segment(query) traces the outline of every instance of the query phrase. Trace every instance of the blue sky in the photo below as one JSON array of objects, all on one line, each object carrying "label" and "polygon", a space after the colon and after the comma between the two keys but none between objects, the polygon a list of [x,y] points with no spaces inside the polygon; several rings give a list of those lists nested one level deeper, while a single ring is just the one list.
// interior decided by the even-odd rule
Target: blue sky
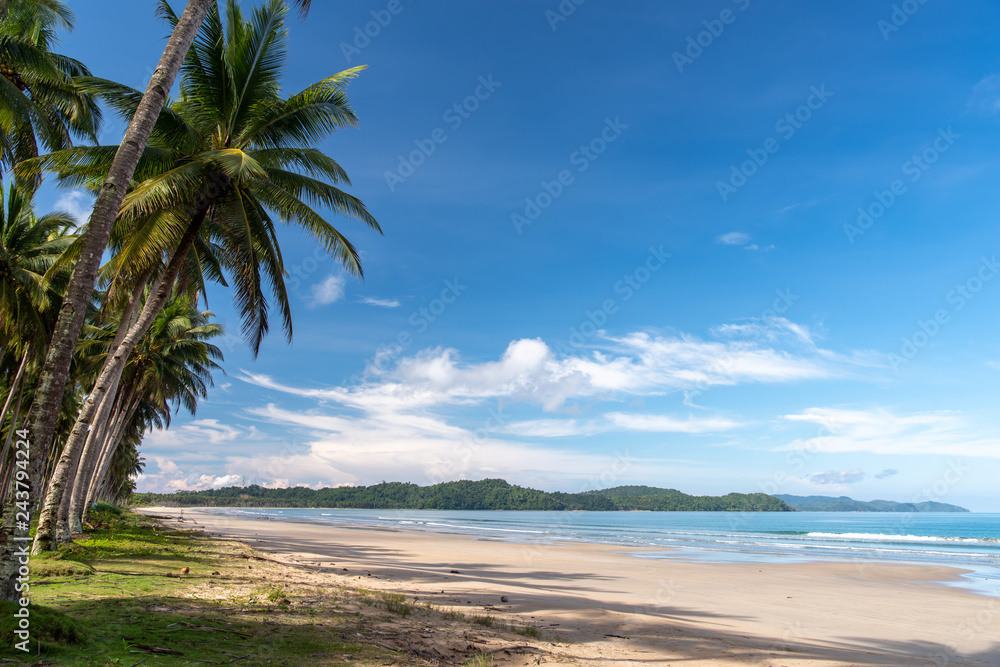
[{"label": "blue sky", "polygon": [[[209,304],[228,327],[225,370],[195,417],[179,415],[170,431],[147,436],[142,490],[201,488],[237,483],[325,485],[495,477],[543,489],[572,491],[630,483],[668,486],[699,494],[755,491],[952,502],[982,511],[1000,511],[997,400],[1000,381],[1000,187],[1000,9],[991,1],[794,3],[739,0],[623,3],[521,0],[460,6],[410,0],[316,3],[307,22],[290,21],[289,93],[349,66],[369,66],[349,87],[361,128],[340,133],[322,146],[349,171],[353,186],[386,230],[382,238],[345,219],[335,222],[363,251],[366,280],[349,280],[303,236],[290,230],[282,236],[296,311],[294,342],[273,334],[253,361],[225,290],[211,290]],[[85,60],[96,74],[142,87],[157,59],[167,30],[153,15],[153,2],[107,4],[75,0],[79,29],[63,39],[63,51]],[[48,192],[49,204],[84,206],[79,194]],[[106,138],[115,141],[122,128],[110,123]]]}]

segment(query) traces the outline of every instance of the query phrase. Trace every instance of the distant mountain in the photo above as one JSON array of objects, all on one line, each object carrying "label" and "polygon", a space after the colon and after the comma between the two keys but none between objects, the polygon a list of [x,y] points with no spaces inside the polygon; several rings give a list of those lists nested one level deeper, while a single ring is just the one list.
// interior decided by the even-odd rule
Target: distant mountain
[{"label": "distant mountain", "polygon": [[305,487],[270,489],[256,485],[200,491],[181,491],[171,494],[136,493],[131,499],[134,505],[193,506],[391,509],[483,510],[626,511],[793,511],[788,505],[772,496],[761,493],[743,494],[733,493],[723,496],[692,496],[676,490],[642,486],[625,486],[579,493],[552,493],[511,485],[499,478],[476,481],[456,481],[427,486],[405,483],[383,483],[371,486],[325,488],[316,490]]},{"label": "distant mountain", "polygon": [[954,505],[930,501],[915,503],[901,503],[883,500],[860,501],[844,496],[837,497],[823,496],[799,496],[784,494],[775,494],[775,497],[783,501],[797,511],[861,512],[970,512],[965,508]]}]

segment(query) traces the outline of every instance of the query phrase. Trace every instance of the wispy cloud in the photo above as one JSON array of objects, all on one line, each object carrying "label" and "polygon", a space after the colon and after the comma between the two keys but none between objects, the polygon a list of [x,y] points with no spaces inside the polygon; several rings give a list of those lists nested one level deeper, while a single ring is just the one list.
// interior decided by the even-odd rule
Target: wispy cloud
[{"label": "wispy cloud", "polygon": [[346,278],[342,275],[330,275],[323,281],[314,285],[311,290],[312,299],[311,304],[314,306],[327,305],[332,304],[344,298],[345,292]]},{"label": "wispy cloud", "polygon": [[852,470],[828,471],[822,473],[818,473],[807,476],[811,483],[819,485],[844,484],[852,484],[862,481],[866,476],[864,472],[858,469]]},{"label": "wispy cloud", "polygon": [[673,416],[609,412],[599,419],[584,420],[570,419],[538,419],[513,423],[504,428],[504,432],[518,436],[543,437],[588,436],[611,432],[638,432],[699,434],[724,432],[742,426],[741,422],[719,417],[696,418],[692,417],[681,418]]},{"label": "wispy cloud", "polygon": [[[704,393],[713,387],[760,383],[788,383],[838,377],[859,366],[853,360],[816,346],[806,328],[778,318],[741,324],[711,330],[709,340],[689,334],[637,332],[617,337],[595,335],[586,349],[559,355],[542,339],[515,339],[496,359],[465,361],[456,349],[428,348],[383,366],[359,384],[324,387],[293,386],[262,374],[243,371],[238,380],[292,397],[312,401],[312,406],[294,406],[273,402],[246,410],[248,418],[305,441],[296,451],[279,453],[260,447],[244,448],[205,480],[185,468],[145,478],[142,488],[210,488],[221,477],[233,475],[266,485],[288,482],[324,485],[367,483],[387,478],[424,482],[492,476],[551,486],[553,479],[578,482],[605,477],[617,453],[597,454],[566,446],[557,439],[606,433],[675,434],[679,439],[731,433],[748,425],[730,416],[701,411],[695,414],[644,411],[635,400],[677,394],[696,389]],[[150,444],[169,454],[184,442],[225,442],[232,447],[259,433],[204,420],[153,437]],[[632,473],[615,466],[616,481],[705,475],[704,466],[661,459],[636,459]],[[590,417],[542,416],[584,410]]]},{"label": "wispy cloud", "polygon": [[976,111],[987,114],[993,114],[1000,113],[1000,74],[993,74],[983,78],[973,86],[972,95],[968,103],[969,108]]},{"label": "wispy cloud", "polygon": [[305,389],[284,386],[263,375],[244,373],[245,381],[279,391],[333,401],[348,407],[366,410],[394,410],[469,405],[496,399],[537,404],[547,411],[556,411],[570,400],[662,395],[687,390],[748,383],[783,383],[844,376],[857,362],[816,346],[804,329],[779,320],[757,323],[762,332],[753,339],[704,340],[690,335],[655,335],[643,332],[595,340],[593,351],[560,357],[541,339],[524,339],[511,342],[498,360],[464,364],[457,349],[429,349],[399,360],[394,367],[379,370],[370,381],[357,386]]},{"label": "wispy cloud", "polygon": [[734,231],[718,236],[716,239],[717,243],[733,246],[740,246],[746,250],[767,252],[775,248],[774,244],[763,246],[752,242],[753,238],[747,233],[738,231]]},{"label": "wispy cloud", "polygon": [[361,297],[360,302],[370,305],[387,308],[395,308],[400,306],[401,302],[397,299],[385,299],[373,297]]},{"label": "wispy cloud", "polygon": [[93,209],[95,198],[88,193],[82,190],[73,190],[63,194],[55,202],[54,209],[57,211],[62,211],[68,214],[75,219],[78,225],[83,225],[88,222]]},{"label": "wispy cloud", "polygon": [[897,469],[886,468],[881,472],[874,475],[875,479],[885,479],[893,476],[899,473]]},{"label": "wispy cloud", "polygon": [[783,215],[800,208],[809,208],[831,198],[833,195],[821,198],[815,198],[799,202],[783,207],[777,211],[777,215]]},{"label": "wispy cloud", "polygon": [[716,240],[718,243],[726,245],[743,246],[749,243],[753,239],[750,235],[744,232],[734,231],[718,236]]},{"label": "wispy cloud", "polygon": [[871,409],[811,408],[800,413],[785,416],[785,420],[815,424],[822,427],[822,431],[814,437],[796,440],[781,449],[816,451],[826,453],[849,453],[860,452],[897,455],[937,455],[1000,458],[1000,439],[983,437],[977,434],[961,415],[948,412],[921,412],[909,414],[898,414],[886,409]]},{"label": "wispy cloud", "polygon": [[144,438],[144,444],[159,448],[174,448],[195,449],[209,445],[218,445],[238,440],[256,437],[257,433],[254,428],[244,429],[221,423],[216,419],[200,419],[178,426],[173,426],[168,430],[155,430],[148,432]]}]

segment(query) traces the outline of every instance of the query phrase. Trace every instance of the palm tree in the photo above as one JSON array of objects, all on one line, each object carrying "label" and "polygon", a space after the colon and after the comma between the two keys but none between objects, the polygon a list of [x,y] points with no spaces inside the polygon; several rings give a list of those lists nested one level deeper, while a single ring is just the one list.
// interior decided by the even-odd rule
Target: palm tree
[{"label": "palm tree", "polygon": [[[24,385],[31,373],[30,367],[44,346],[51,321],[52,308],[59,298],[46,275],[74,238],[65,234],[74,221],[65,213],[52,213],[37,219],[30,198],[17,186],[12,184],[7,192],[0,190],[0,314],[0,371],[7,376],[6,386],[0,385],[0,431],[10,408],[14,410],[11,426],[18,420]],[[0,454],[0,468],[5,464],[10,440],[8,436]]]},{"label": "palm tree", "polygon": [[0,339],[5,347],[15,344],[25,353],[28,346],[44,342],[46,331],[43,321],[44,313],[51,305],[55,295],[45,275],[74,239],[66,233],[76,222],[66,213],[50,213],[40,218],[36,217],[30,196],[13,183],[6,192],[0,189],[0,312],[5,313],[0,323]]},{"label": "palm tree", "polygon": [[[94,440],[88,438],[87,446],[76,472],[69,512],[68,534],[82,532],[82,515],[105,480],[105,476],[126,431],[139,416],[144,432],[150,411],[155,415],[159,426],[169,426],[172,403],[187,409],[191,414],[195,413],[198,398],[204,397],[211,382],[212,371],[220,369],[215,360],[221,360],[223,354],[217,347],[207,342],[223,333],[222,327],[212,322],[213,313],[199,310],[192,294],[176,297],[165,306],[132,354],[123,376],[113,413],[115,417],[102,429],[94,428],[91,432],[100,434]],[[107,348],[112,332],[107,331],[104,344]],[[142,406],[149,407],[144,413],[139,413]]]},{"label": "palm tree", "polygon": [[[270,284],[288,338],[292,332],[291,312],[284,283],[285,273],[272,214],[309,232],[354,275],[362,275],[359,256],[349,240],[310,206],[318,204],[360,221],[376,231],[381,230],[360,201],[329,183],[350,182],[341,166],[309,144],[340,128],[357,124],[343,87],[359,71],[355,68],[327,78],[284,100],[279,95],[279,77],[285,54],[284,3],[274,0],[258,8],[245,20],[236,0],[227,0],[225,16],[214,6],[182,70],[181,98],[164,111],[136,173],[145,178],[126,195],[120,218],[145,244],[134,251],[137,258],[149,263],[148,248],[155,256],[166,250],[169,259],[134,326],[111,354],[86,401],[51,481],[36,534],[35,551],[51,548],[52,521],[74,453],[82,443],[100,402],[114,393],[132,347],[139,341],[164,303],[200,234],[220,252],[219,262],[234,283],[234,298],[243,318],[244,332],[255,354],[269,326],[265,284]],[[105,147],[82,147],[58,152],[32,162],[58,171],[65,183],[86,185],[104,170],[111,151]],[[127,115],[134,111],[139,93],[109,81],[89,79],[85,85]],[[164,15],[173,22],[178,20],[164,4]]]},{"label": "palm tree", "polygon": [[89,75],[87,68],[77,60],[51,52],[57,28],[72,29],[73,14],[65,4],[56,0],[12,0],[0,18],[0,127],[0,174],[21,160],[38,155],[39,142],[48,150],[59,150],[72,144],[72,136],[95,140],[101,119],[100,109],[92,98],[78,89],[72,77]]},{"label": "palm tree", "polygon": [[[0,444],[0,489],[6,490],[12,477],[14,456],[11,447],[15,433],[23,425],[21,417],[22,401],[33,394],[45,344],[61,300],[61,290],[68,274],[60,268],[74,237],[66,233],[73,224],[72,218],[65,213],[54,213],[38,218],[34,214],[30,200],[16,185],[12,185],[6,198],[0,190],[0,306],[0,403]],[[61,403],[57,418],[58,430],[68,432],[65,428],[67,417],[78,413],[79,403],[75,392],[67,392]],[[77,384],[76,371],[72,371],[75,388]]]},{"label": "palm tree", "polygon": [[[35,453],[29,467],[29,494],[38,494],[44,456],[37,453],[47,450],[56,426],[56,412],[66,387],[73,351],[81,332],[87,303],[96,283],[100,262],[114,222],[139,158],[146,146],[149,136],[188,51],[214,0],[190,0],[178,22],[129,126],[99,192],[86,234],[54,330],[28,417],[29,430],[35,443]],[[0,530],[0,599],[15,600],[20,596],[14,589],[17,569],[13,555],[16,535],[15,524],[16,507],[11,493],[4,506]],[[308,12],[311,0],[293,0],[303,16]],[[47,4],[50,0],[36,0],[36,4]]]}]

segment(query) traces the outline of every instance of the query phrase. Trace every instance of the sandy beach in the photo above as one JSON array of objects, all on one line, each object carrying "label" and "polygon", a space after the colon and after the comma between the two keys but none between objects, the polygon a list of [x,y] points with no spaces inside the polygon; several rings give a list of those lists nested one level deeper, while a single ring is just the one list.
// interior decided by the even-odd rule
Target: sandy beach
[{"label": "sandy beach", "polygon": [[[960,571],[944,567],[883,563],[821,562],[789,564],[726,564],[655,560],[635,556],[642,550],[596,545],[531,546],[426,532],[349,528],[222,516],[198,509],[183,509],[186,526],[237,539],[279,559],[309,567],[344,584],[400,592],[439,607],[474,612],[485,607],[532,624],[561,639],[544,660],[579,665],[766,665],[792,667],[802,665],[1000,665],[1000,600],[940,583],[960,576]],[[141,512],[153,516],[179,516],[177,508],[143,508]],[[539,664],[533,656],[527,661],[498,664]]]}]

